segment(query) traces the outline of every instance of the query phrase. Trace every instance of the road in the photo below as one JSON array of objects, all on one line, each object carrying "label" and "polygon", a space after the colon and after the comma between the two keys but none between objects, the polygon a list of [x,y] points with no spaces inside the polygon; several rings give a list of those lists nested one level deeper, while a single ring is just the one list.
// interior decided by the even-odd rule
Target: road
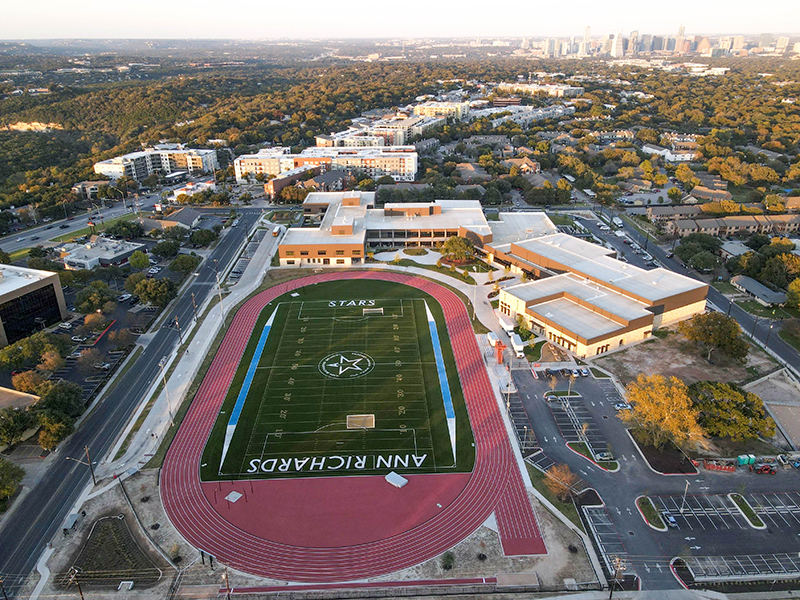
[{"label": "road", "polygon": [[[21,232],[9,233],[0,244],[0,249],[10,253],[23,249],[45,244],[52,238],[69,234],[87,227],[87,223],[90,218],[89,214],[75,216],[70,220],[63,219],[44,224]],[[130,211],[133,199],[128,199],[124,208],[121,202],[113,203],[108,208],[100,209],[99,213],[104,221],[123,215]],[[152,194],[147,196],[140,196],[140,211],[150,211],[158,198],[158,194]]]},{"label": "road", "polygon": [[[58,532],[81,492],[90,481],[90,473],[86,466],[68,460],[64,457],[81,457],[85,446],[89,447],[94,461],[99,461],[106,455],[154,380],[159,374],[158,364],[162,357],[173,352],[178,343],[178,330],[170,328],[160,328],[135,363],[120,379],[113,392],[95,407],[75,433],[58,448],[56,458],[47,472],[26,497],[0,531],[0,577],[4,578],[9,597],[13,597],[35,565],[49,540]],[[261,210],[243,209],[239,227],[230,229],[221,239],[201,268],[198,275],[172,306],[168,315],[170,319],[176,315],[184,330],[194,316],[190,293],[194,293],[198,305],[204,301],[208,294],[215,292],[216,279],[214,267],[215,258],[221,270],[233,260],[248,231],[260,216]]]}]

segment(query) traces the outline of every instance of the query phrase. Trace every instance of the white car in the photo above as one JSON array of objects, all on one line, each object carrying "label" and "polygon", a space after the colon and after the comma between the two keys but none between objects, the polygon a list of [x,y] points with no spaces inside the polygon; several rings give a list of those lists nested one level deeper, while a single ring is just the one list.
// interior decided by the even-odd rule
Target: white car
[{"label": "white car", "polygon": [[125,294],[123,294],[117,297],[117,301],[119,302],[123,302],[128,300],[132,297],[131,294],[127,293]]},{"label": "white car", "polygon": [[60,323],[58,327],[61,329],[66,330],[70,330],[73,328],[72,327],[71,323],[63,322],[65,323]]}]

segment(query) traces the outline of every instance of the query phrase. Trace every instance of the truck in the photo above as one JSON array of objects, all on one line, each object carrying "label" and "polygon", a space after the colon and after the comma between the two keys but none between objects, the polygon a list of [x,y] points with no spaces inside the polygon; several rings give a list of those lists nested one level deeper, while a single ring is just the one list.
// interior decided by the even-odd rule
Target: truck
[{"label": "truck", "polygon": [[510,317],[502,313],[498,313],[498,317],[499,323],[501,327],[509,336],[514,333],[514,330],[517,324]]},{"label": "truck", "polygon": [[499,341],[499,337],[493,332],[488,332],[487,335],[487,339],[491,347],[495,347],[498,341]]},{"label": "truck", "polygon": [[277,237],[280,235],[282,227],[279,225],[275,227],[272,232],[273,237]]},{"label": "truck", "polygon": [[612,222],[613,225],[619,228],[623,228],[623,221],[618,217],[613,217]]},{"label": "truck", "polygon": [[510,335],[511,345],[515,353],[516,358],[524,358],[524,352],[525,344],[522,340],[518,334],[514,333]]}]

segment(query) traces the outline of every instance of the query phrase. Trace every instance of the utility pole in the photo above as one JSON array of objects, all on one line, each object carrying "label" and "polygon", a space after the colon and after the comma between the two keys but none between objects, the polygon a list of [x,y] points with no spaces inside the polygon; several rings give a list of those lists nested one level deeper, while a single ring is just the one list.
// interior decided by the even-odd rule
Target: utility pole
[{"label": "utility pole", "polygon": [[182,335],[178,317],[176,316],[178,315],[174,315],[174,322],[176,326],[179,336],[179,341],[181,345],[182,343]]},{"label": "utility pole", "polygon": [[97,482],[93,466],[90,457],[89,450],[88,446],[85,446],[85,450],[87,461],[80,460],[72,457],[66,457],[67,460],[71,460],[80,464],[85,465],[89,467],[93,482],[93,485],[97,486]]},{"label": "utility pole", "polygon": [[174,427],[174,422],[172,410],[171,406],[171,402],[168,391],[168,388],[165,376],[164,367],[166,364],[167,357],[163,356],[159,363],[159,366],[161,370],[162,378],[163,383],[168,405],[168,411],[170,419],[170,425]]},{"label": "utility pole", "polygon": [[619,557],[614,557],[614,571],[613,576],[609,583],[610,594],[609,595],[609,600],[611,600],[613,596],[614,584],[619,582],[620,578],[622,574],[626,570],[626,566],[623,559]]},{"label": "utility pole", "polygon": [[81,600],[85,600],[83,595],[81,586],[78,578],[79,568],[73,567],[70,571],[70,583],[74,582],[77,586]]},{"label": "utility pole", "polygon": [[226,600],[230,600],[230,587],[228,569],[229,568],[225,567],[225,571],[222,575],[222,577],[225,583],[226,589]]},{"label": "utility pole", "polygon": [[195,300],[195,296],[194,292],[191,292],[191,295],[194,312],[194,320],[196,323],[198,319],[196,302]]}]

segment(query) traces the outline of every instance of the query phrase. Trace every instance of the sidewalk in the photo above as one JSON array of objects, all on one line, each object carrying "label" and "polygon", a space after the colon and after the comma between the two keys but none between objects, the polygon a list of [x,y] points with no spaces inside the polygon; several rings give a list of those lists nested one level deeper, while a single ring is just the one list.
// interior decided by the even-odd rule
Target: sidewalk
[{"label": "sidewalk", "polygon": [[[103,478],[121,474],[131,470],[137,470],[147,463],[160,445],[161,438],[170,426],[170,408],[175,413],[181,404],[222,324],[222,311],[225,314],[260,286],[265,272],[269,266],[271,257],[280,238],[265,236],[242,276],[223,299],[221,312],[219,303],[214,306],[199,325],[199,329],[194,336],[190,346],[182,356],[170,355],[164,369],[168,370],[175,360],[179,360],[167,382],[166,390],[162,389],[130,443],[124,455],[117,460],[114,459],[158,386],[163,384],[163,379],[158,377],[143,398],[139,407],[127,426],[96,470],[98,477]],[[202,306],[198,308],[198,313],[203,314],[209,303],[217,299],[217,294],[210,294]],[[198,325],[193,322],[183,335],[190,336]]]}]

